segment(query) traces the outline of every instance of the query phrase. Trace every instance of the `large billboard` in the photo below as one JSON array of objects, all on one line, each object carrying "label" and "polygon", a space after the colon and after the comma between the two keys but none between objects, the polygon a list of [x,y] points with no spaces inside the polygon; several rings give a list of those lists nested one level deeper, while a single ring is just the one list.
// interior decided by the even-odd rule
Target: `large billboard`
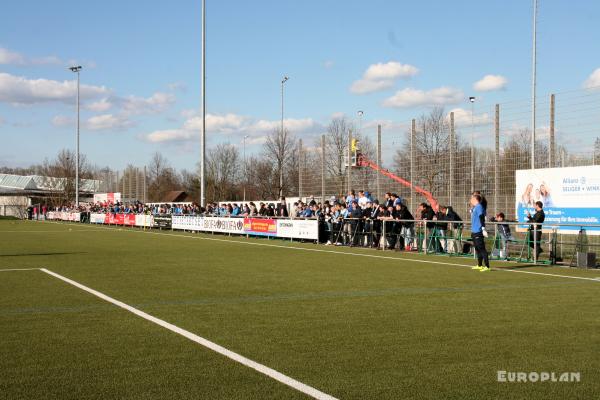
[{"label": "large billboard", "polygon": [[[578,225],[595,224],[600,225],[600,166],[553,168],[530,170],[516,170],[516,197],[515,202],[517,221],[522,222],[527,222],[527,212],[534,214],[534,205],[536,201],[542,201],[546,217],[544,228],[549,228],[558,223]],[[579,233],[579,226],[559,227],[560,233]],[[600,227],[586,227],[587,233],[600,234]]]}]

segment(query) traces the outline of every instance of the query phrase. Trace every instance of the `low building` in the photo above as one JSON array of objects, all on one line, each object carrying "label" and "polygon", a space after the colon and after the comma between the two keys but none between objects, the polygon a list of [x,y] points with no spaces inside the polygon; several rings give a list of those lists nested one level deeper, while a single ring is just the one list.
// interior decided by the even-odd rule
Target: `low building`
[{"label": "low building", "polygon": [[[36,175],[23,175],[0,174],[0,216],[11,216],[24,217],[27,206],[32,206],[46,204],[51,205],[54,199],[55,199],[65,192],[68,182],[67,178],[48,177]],[[85,201],[92,198],[93,194],[99,191],[101,184],[100,180],[80,179],[80,201]]]}]

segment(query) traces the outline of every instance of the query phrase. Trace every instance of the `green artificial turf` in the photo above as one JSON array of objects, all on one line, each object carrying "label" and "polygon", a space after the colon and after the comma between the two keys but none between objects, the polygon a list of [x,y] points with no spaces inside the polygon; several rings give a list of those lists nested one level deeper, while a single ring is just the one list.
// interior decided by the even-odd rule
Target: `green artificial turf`
[{"label": "green artificial turf", "polygon": [[[472,265],[469,259],[338,248],[282,241],[166,232],[146,232],[133,228],[110,228],[76,224],[0,221],[0,268],[47,268],[214,342],[340,399],[545,399],[596,398],[600,390],[600,282],[503,271],[481,273],[459,265]],[[59,398],[64,399],[106,398],[157,399],[193,398],[222,399],[305,398],[303,394],[167,330],[40,271],[0,272],[0,394],[9,399]],[[497,371],[581,372],[580,383],[497,383]],[[600,277],[600,272],[496,263],[499,268],[592,278]]]}]

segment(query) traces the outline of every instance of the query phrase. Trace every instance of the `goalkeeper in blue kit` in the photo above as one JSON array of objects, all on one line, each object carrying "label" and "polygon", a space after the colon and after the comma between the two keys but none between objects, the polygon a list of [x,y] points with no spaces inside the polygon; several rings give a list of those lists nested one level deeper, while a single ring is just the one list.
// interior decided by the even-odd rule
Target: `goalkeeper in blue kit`
[{"label": "goalkeeper in blue kit", "polygon": [[472,268],[472,269],[484,272],[490,271],[489,258],[485,243],[485,237],[487,237],[487,233],[485,229],[485,218],[486,212],[482,204],[482,196],[478,194],[473,194],[470,200],[470,203],[472,207],[471,218],[471,234],[477,259],[478,265]]}]

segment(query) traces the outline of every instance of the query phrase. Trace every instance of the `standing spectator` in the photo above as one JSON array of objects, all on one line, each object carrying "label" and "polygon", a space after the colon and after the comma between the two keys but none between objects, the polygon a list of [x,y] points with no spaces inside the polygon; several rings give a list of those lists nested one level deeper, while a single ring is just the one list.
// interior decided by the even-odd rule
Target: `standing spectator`
[{"label": "standing spectator", "polygon": [[532,217],[529,211],[527,214],[528,222],[534,222],[529,227],[529,233],[528,237],[529,245],[536,253],[536,260],[538,260],[541,252],[543,251],[541,246],[542,228],[542,224],[545,220],[545,213],[543,210],[543,203],[540,201],[536,201],[535,206],[535,213]]},{"label": "standing spectator", "polygon": [[489,259],[485,243],[484,229],[485,211],[481,203],[482,199],[481,195],[475,193],[471,198],[470,203],[472,207],[471,218],[471,228],[472,238],[477,258],[478,265],[472,269],[480,270],[482,272],[490,271]]},{"label": "standing spectator", "polygon": [[510,228],[508,224],[501,222],[505,222],[505,214],[501,212],[497,214],[495,219],[498,224],[497,227],[498,231],[498,235],[501,241],[500,256],[502,258],[509,258],[508,246],[508,242],[513,240],[512,234]]},{"label": "standing spectator", "polygon": [[400,233],[403,239],[404,243],[404,250],[410,251],[413,247],[414,227],[413,216],[405,205],[401,203],[400,219],[403,220]]}]

